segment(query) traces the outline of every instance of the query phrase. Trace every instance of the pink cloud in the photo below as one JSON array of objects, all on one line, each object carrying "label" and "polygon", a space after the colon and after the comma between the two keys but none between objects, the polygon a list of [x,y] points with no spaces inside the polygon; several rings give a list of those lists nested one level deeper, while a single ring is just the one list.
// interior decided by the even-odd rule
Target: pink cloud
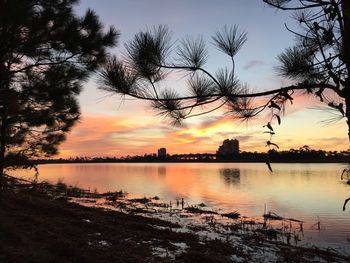
[{"label": "pink cloud", "polygon": [[[214,153],[223,140],[229,138],[236,138],[240,140],[242,151],[267,151],[265,145],[268,138],[263,127],[269,119],[268,115],[262,115],[248,123],[243,123],[238,120],[234,120],[229,114],[224,114],[219,112],[214,115],[208,115],[186,121],[186,125],[182,127],[173,127],[156,117],[151,110],[143,110],[137,115],[134,110],[126,114],[127,110],[123,110],[122,116],[114,116],[98,114],[84,113],[82,119],[67,136],[67,141],[60,146],[60,157],[85,156],[113,156],[142,155],[146,153],[155,153],[159,147],[166,147],[169,153]],[[341,128],[337,128],[335,134],[331,127],[323,128],[316,122],[322,120],[322,114],[305,111],[311,105],[319,105],[317,99],[296,94],[293,105],[289,105],[284,116],[282,116],[282,123],[279,127],[276,122],[272,122],[277,132],[274,139],[282,149],[297,148],[306,144],[316,149],[347,149],[346,131],[344,124],[339,124]],[[312,130],[317,129],[317,133],[304,133],[303,129]],[[329,138],[329,140],[323,142],[322,138]],[[128,103],[131,108],[135,103]],[[326,135],[333,132],[334,136]]]}]

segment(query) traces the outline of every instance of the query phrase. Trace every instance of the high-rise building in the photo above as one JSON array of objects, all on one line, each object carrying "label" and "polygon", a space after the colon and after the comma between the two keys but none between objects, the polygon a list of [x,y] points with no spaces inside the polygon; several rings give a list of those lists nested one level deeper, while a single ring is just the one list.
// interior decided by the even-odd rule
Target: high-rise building
[{"label": "high-rise building", "polygon": [[166,158],[167,153],[166,152],[166,148],[161,148],[159,149],[158,150],[158,158]]},{"label": "high-rise building", "polygon": [[234,155],[239,153],[239,141],[236,139],[231,139],[233,140],[227,139],[225,140],[224,140],[222,145],[218,148],[217,153],[217,157],[222,157],[226,158],[233,157]]}]

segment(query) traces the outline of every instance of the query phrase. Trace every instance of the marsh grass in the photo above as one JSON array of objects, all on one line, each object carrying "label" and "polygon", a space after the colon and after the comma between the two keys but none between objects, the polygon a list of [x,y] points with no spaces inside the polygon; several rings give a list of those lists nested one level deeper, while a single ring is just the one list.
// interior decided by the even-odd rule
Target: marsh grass
[{"label": "marsh grass", "polygon": [[235,212],[226,213],[222,213],[221,216],[224,217],[225,217],[235,220],[240,218],[240,213],[237,211],[233,211]]},{"label": "marsh grass", "polygon": [[188,206],[183,209],[191,213],[200,214],[218,214],[218,213],[214,211],[201,209],[200,207],[196,206]]}]

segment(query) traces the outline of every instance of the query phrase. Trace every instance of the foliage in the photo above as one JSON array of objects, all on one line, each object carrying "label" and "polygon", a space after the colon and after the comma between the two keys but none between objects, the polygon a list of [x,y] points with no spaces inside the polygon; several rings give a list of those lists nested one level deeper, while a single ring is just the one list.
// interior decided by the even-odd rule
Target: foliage
[{"label": "foliage", "polygon": [[79,119],[79,107],[76,96],[81,92],[82,81],[86,80],[90,72],[96,70],[98,66],[105,62],[107,55],[107,48],[115,45],[119,33],[112,27],[105,32],[96,14],[90,9],[81,17],[75,15],[72,9],[77,0],[0,0],[0,146],[0,176],[6,166],[30,166],[28,160],[37,157],[48,156],[57,153],[57,146],[65,139],[65,135]]},{"label": "foliage", "polygon": [[[264,0],[264,2],[281,10],[290,10],[294,12],[294,19],[300,24],[300,30],[297,32],[290,29],[286,24],[286,28],[296,36],[296,43],[294,47],[288,48],[278,57],[280,64],[277,68],[279,74],[297,82],[299,86],[304,87],[305,91],[316,95],[320,100],[328,103],[328,106],[336,110],[338,114],[349,119],[350,106],[349,102],[350,86],[349,76],[350,64],[349,28],[350,18],[349,12],[350,6],[348,1],[322,1],[300,0],[295,2],[284,0]],[[330,98],[325,90],[327,86],[335,93],[336,99]],[[316,89],[315,84],[320,84]]]},{"label": "foliage", "polygon": [[[170,37],[169,30],[164,26],[138,33],[133,40],[126,44],[127,52],[121,59],[114,57],[100,73],[100,89],[124,96],[130,96],[138,99],[150,101],[154,109],[167,118],[174,124],[178,124],[185,119],[190,117],[208,113],[222,108],[234,118],[249,119],[265,111],[270,113],[271,118],[265,126],[267,132],[271,137],[274,133],[273,123],[281,124],[281,119],[286,103],[292,103],[296,93],[315,96],[337,112],[340,117],[350,118],[350,81],[348,75],[350,70],[349,11],[349,1],[343,0],[331,0],[327,1],[307,0],[292,1],[288,0],[263,0],[267,5],[279,9],[292,11],[296,20],[300,23],[300,32],[293,31],[286,26],[296,37],[296,46],[287,49],[278,56],[279,64],[276,69],[279,74],[294,81],[291,85],[261,92],[254,92],[245,84],[241,82],[235,73],[235,56],[247,40],[247,33],[238,30],[238,26],[226,27],[212,35],[212,44],[231,59],[233,67],[220,69],[215,73],[208,72],[204,67],[208,57],[206,44],[201,37],[195,38],[187,38],[173,43]],[[187,79],[187,90],[184,94],[174,88],[168,88],[163,85],[168,73],[182,71]],[[279,148],[269,139],[266,144],[270,148]]]},{"label": "foliage", "polygon": [[[230,108],[230,112],[244,118],[256,114],[257,110],[251,105],[252,101],[241,95],[248,93],[248,87],[239,81],[234,74],[234,57],[247,39],[247,33],[239,32],[236,26],[231,28],[225,27],[213,36],[213,42],[219,50],[230,56],[233,63],[231,69],[221,69],[215,74],[211,74],[204,69],[208,56],[206,44],[202,37],[187,37],[181,40],[178,45],[174,48],[168,28],[164,25],[145,32],[138,33],[133,40],[126,44],[127,55],[125,60],[120,60],[114,56],[100,72],[100,88],[123,96],[127,95],[140,99],[151,101],[153,107],[162,115],[166,116],[175,124],[179,124],[184,119],[201,114],[207,113],[226,105]],[[175,89],[161,86],[169,73],[183,71],[187,76],[188,89],[185,95]],[[202,112],[198,111],[204,106],[213,103],[213,107]]]}]

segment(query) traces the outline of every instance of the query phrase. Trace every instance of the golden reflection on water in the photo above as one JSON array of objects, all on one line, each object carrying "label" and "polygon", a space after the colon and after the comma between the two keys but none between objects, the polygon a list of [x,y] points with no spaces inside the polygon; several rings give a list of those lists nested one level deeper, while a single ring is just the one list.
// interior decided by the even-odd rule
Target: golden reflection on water
[{"label": "golden reflection on water", "polygon": [[121,190],[146,196],[158,196],[167,202],[176,198],[185,198],[185,202],[189,204],[204,203],[214,209],[223,209],[227,211],[233,211],[238,210],[241,214],[254,217],[263,215],[265,204],[267,209],[275,212],[285,217],[291,217],[309,222],[309,227],[319,219],[327,230],[317,234],[312,238],[327,239],[328,243],[347,244],[346,239],[350,237],[350,206],[346,212],[341,210],[344,199],[350,196],[350,186],[340,181],[340,173],[345,166],[341,164],[273,164],[274,173],[270,173],[265,164],[248,163],[244,164],[234,163],[135,163],[117,163],[113,164],[61,164],[39,165],[40,179],[54,183],[60,180],[68,184],[85,188],[96,189],[101,192]]},{"label": "golden reflection on water", "polygon": [[264,164],[187,164],[65,164],[45,165],[39,166],[40,178],[54,183],[60,180],[70,184],[92,189],[97,188],[100,192],[122,190],[132,193],[144,195],[157,195],[162,198],[171,200],[177,197],[184,197],[193,202],[206,202],[229,209],[238,209],[255,214],[261,214],[264,203],[281,212],[286,213],[290,212],[291,207],[299,213],[320,207],[339,207],[340,202],[350,193],[347,188],[339,182],[341,166],[336,164],[323,165],[317,164],[313,165],[307,164],[274,164],[274,173],[270,173]]}]

